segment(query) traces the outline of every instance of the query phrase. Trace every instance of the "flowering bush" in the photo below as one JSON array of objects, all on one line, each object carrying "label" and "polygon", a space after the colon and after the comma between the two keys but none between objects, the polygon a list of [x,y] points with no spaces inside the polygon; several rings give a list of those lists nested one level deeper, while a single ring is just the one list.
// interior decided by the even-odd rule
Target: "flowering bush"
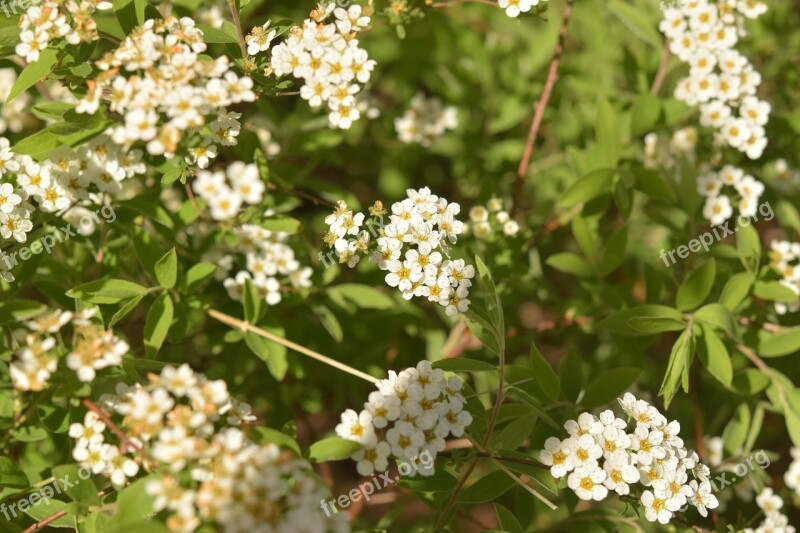
[{"label": "flowering bush", "polygon": [[765,0],[272,0],[31,0],[0,4],[0,516],[0,531],[163,532],[532,531],[701,531],[794,532],[800,518],[800,199],[799,13],[794,3]]}]

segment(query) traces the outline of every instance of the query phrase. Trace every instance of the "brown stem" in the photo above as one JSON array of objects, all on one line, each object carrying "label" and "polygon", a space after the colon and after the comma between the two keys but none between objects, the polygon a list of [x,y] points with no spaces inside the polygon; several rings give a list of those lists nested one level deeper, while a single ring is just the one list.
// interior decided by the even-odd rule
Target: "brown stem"
[{"label": "brown stem", "polygon": [[130,439],[115,423],[106,413],[90,400],[86,398],[82,400],[83,405],[96,414],[117,436],[125,447],[135,450],[142,458],[145,462],[151,462],[146,452],[137,444],[130,440]]},{"label": "brown stem", "polygon": [[242,52],[243,60],[247,60],[248,56],[245,37],[243,32],[241,23],[238,11],[236,7],[235,0],[229,0],[228,2],[232,15],[233,19],[239,38],[239,42]]},{"label": "brown stem", "polygon": [[345,364],[314,351],[243,321],[222,313],[210,308],[207,312],[211,317],[225,324],[245,332],[250,331],[260,336],[272,341],[331,366],[372,383],[378,383],[378,379],[370,375],[353,368]]},{"label": "brown stem", "polygon": [[568,25],[575,0],[568,0],[563,13],[563,18],[558,41],[551,63],[543,92],[536,106],[534,117],[532,121],[522,159],[520,163],[514,188],[512,215],[518,212],[522,191],[536,139],[540,128],[544,112],[553,90],[557,78],[560,62],[564,51]]},{"label": "brown stem", "polygon": [[[46,518],[34,524],[28,528],[23,531],[23,533],[28,533],[41,530],[50,524],[61,518],[67,514],[67,510],[61,510]],[[110,487],[107,488],[102,490],[97,493],[97,497],[103,497],[109,494],[115,490]]]},{"label": "brown stem", "polygon": [[662,87],[666,75],[670,57],[671,57],[668,41],[665,41],[660,62],[659,67],[651,87],[650,93],[653,95],[657,95]]}]

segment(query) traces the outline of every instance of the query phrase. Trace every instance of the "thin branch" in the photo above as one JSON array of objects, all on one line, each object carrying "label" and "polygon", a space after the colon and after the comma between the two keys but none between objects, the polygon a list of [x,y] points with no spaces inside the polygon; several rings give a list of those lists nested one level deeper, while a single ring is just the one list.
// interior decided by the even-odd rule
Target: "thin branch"
[{"label": "thin branch", "polygon": [[659,67],[651,87],[650,93],[654,96],[658,94],[662,86],[667,73],[669,62],[671,56],[668,41],[665,40]]},{"label": "thin branch", "polygon": [[526,490],[531,494],[542,502],[552,510],[556,510],[558,507],[548,499],[527,484],[519,477],[512,472],[500,461],[492,457],[490,460],[507,475],[512,478],[515,482]]},{"label": "thin branch", "polygon": [[246,61],[249,56],[247,50],[246,42],[241,23],[238,11],[236,7],[235,0],[229,0],[228,2],[233,19],[239,38],[239,43],[241,48],[242,54],[242,59]]},{"label": "thin branch", "polygon": [[512,214],[518,211],[522,191],[534,146],[542,121],[544,111],[551,96],[557,77],[560,63],[565,47],[568,25],[575,0],[568,0],[563,13],[563,18],[558,41],[551,63],[543,92],[537,104],[522,159],[520,163],[514,188]]},{"label": "thin branch", "polygon": [[372,383],[378,383],[378,379],[370,375],[355,369],[345,364],[314,351],[243,321],[222,313],[210,308],[207,312],[211,317],[225,324],[244,332],[250,331],[262,337],[277,343],[326,364]]},{"label": "thin branch", "polygon": [[[34,524],[22,532],[25,533],[29,533],[41,530],[50,524],[61,518],[67,514],[67,510],[61,510],[46,518]],[[109,487],[96,493],[98,497],[103,497],[114,491],[113,487]]]},{"label": "thin branch", "polygon": [[82,401],[83,405],[96,414],[117,436],[120,440],[123,446],[134,450],[141,456],[144,461],[151,462],[146,452],[137,444],[130,440],[130,439],[114,422],[107,414],[89,399],[84,398]]}]

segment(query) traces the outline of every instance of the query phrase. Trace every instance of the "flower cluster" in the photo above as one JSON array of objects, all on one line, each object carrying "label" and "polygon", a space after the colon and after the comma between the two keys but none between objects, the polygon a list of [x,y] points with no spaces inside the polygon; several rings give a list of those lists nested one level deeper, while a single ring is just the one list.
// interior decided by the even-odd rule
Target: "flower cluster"
[{"label": "flower cluster", "polygon": [[503,9],[504,9],[507,16],[514,18],[518,17],[522,13],[527,13],[535,6],[539,5],[541,0],[498,0],[498,6]]},{"label": "flower cluster", "polygon": [[[41,391],[46,387],[52,375],[57,369],[60,356],[66,354],[66,366],[75,372],[81,382],[91,382],[95,379],[97,370],[121,364],[123,355],[129,351],[128,344],[114,335],[112,331],[106,330],[92,321],[94,310],[76,314],[66,311],[57,310],[39,316],[24,323],[26,330],[18,330],[15,335],[20,345],[15,357],[9,368],[10,375],[15,389],[23,391]],[[68,324],[72,327],[71,336],[60,331]],[[66,338],[68,342],[64,346],[58,338]]]},{"label": "flower cluster", "polygon": [[[213,172],[202,170],[197,173],[193,186],[194,192],[209,203],[211,215],[215,220],[228,220],[237,216],[243,204],[257,205],[261,203],[265,189],[265,185],[261,178],[258,167],[254,164],[246,164],[242,162],[234,162],[227,166],[226,172],[218,171]],[[230,183],[229,187],[226,176]]]},{"label": "flower cluster", "polygon": [[267,51],[277,34],[276,30],[269,30],[270,21],[267,21],[264,25],[253,28],[249,34],[245,38],[247,46],[247,53],[252,56],[254,56],[261,52]]},{"label": "flower cluster", "polygon": [[452,106],[445,107],[437,97],[427,98],[419,92],[411,101],[409,108],[402,117],[395,119],[395,129],[401,142],[408,143],[418,143],[425,147],[429,147],[448,130],[454,130],[458,125],[458,117],[456,108]]},{"label": "flower cluster", "polygon": [[545,448],[541,453],[541,462],[551,467],[551,474],[558,479],[568,474],[567,483],[579,498],[586,500],[604,500],[610,491],[623,496],[631,494],[631,485],[639,483],[646,488],[639,496],[648,521],[667,524],[677,511],[688,504],[697,508],[701,515],[706,516],[707,510],[718,507],[718,500],[711,492],[708,467],[700,463],[696,452],[687,450],[679,434],[680,427],[677,421],[670,422],[653,406],[627,392],[619,401],[623,410],[635,424],[634,432],[628,433],[629,422],[618,417],[609,409],[596,416],[584,412],[576,420],[568,420],[564,425],[570,436],[562,441],[552,436],[545,443]]},{"label": "flower cluster", "polygon": [[112,2],[105,0],[89,0],[73,1],[29,0],[29,6],[24,14],[20,18],[20,43],[16,45],[16,53],[30,63],[39,59],[40,53],[56,40],[63,38],[71,45],[76,45],[82,42],[90,42],[98,39],[96,24],[92,17],[96,11],[103,11],[112,9]]},{"label": "flower cluster", "polygon": [[756,214],[760,198],[764,191],[764,184],[749,175],[745,175],[744,171],[731,165],[726,165],[718,172],[708,172],[698,178],[697,183],[697,193],[707,198],[702,212],[704,217],[714,225],[722,224],[734,214],[730,196],[731,192],[725,193],[724,188],[733,189],[739,198],[735,202],[741,217],[752,217]]},{"label": "flower cluster", "polygon": [[362,229],[364,214],[351,211],[341,200],[335,211],[324,220],[330,227],[324,238],[325,243],[336,251],[341,263],[346,263],[352,268],[358,263],[362,254],[370,254],[370,261],[376,263],[381,270],[386,271],[385,281],[389,286],[398,288],[406,300],[416,296],[426,298],[445,307],[448,316],[466,312],[470,302],[468,297],[475,269],[460,259],[450,260],[448,243],[457,243],[457,236],[462,233],[464,225],[454,217],[460,212],[460,206],[432,194],[428,187],[419,190],[407,189],[408,198],[392,205],[388,224],[382,223],[387,212],[379,201],[370,210],[371,216],[378,218],[377,226],[382,227],[373,247],[369,231]]},{"label": "flower cluster", "polygon": [[[123,116],[125,123],[114,128],[111,136],[116,143],[126,147],[140,142],[145,144],[148,154],[170,157],[177,153],[182,142],[187,150],[187,162],[206,169],[210,159],[216,156],[216,143],[223,146],[235,145],[242,125],[238,122],[239,114],[227,113],[225,108],[236,103],[254,101],[253,82],[249,77],[240,77],[233,71],[226,55],[213,59],[201,55],[206,49],[202,33],[192,19],[168,17],[164,20],[149,20],[135,30],[114,50],[95,63],[103,71],[89,86],[89,91],[76,107],[77,112],[93,114],[98,111],[101,99],[106,99],[110,110]],[[207,125],[211,136],[203,136],[199,133]]]},{"label": "flower cluster", "polygon": [[184,365],[178,368],[167,366],[157,375],[150,374],[147,386],[117,384],[117,395],[107,395],[100,399],[103,407],[122,417],[119,427],[126,437],[117,445],[106,442],[106,425],[92,412],[87,413],[83,424],[72,424],[69,433],[77,441],[72,456],[83,466],[110,478],[113,484],[122,485],[144,466],[158,470],[160,476],[147,483],[146,490],[154,499],[154,512],[168,512],[167,525],[171,531],[192,532],[204,524],[215,525],[223,531],[245,532],[266,524],[271,524],[270,531],[348,531],[347,522],[337,517],[325,519],[318,502],[327,496],[327,490],[317,481],[307,462],[284,453],[274,444],[259,445],[250,440],[237,426],[254,420],[249,407],[230,398],[225,381],[212,381]]},{"label": "flower cluster", "polygon": [[20,131],[24,128],[27,111],[31,106],[32,97],[29,93],[23,92],[10,102],[6,102],[12,88],[17,79],[17,72],[12,68],[0,68],[0,102],[4,102],[0,108],[0,134],[4,134],[8,131],[15,133]]},{"label": "flower cluster", "polygon": [[694,152],[698,139],[698,131],[693,127],[687,127],[675,131],[670,139],[664,139],[654,132],[647,134],[644,139],[644,165],[648,168],[674,168],[677,157],[684,156],[693,160]]},{"label": "flower cluster", "polygon": [[794,169],[790,168],[786,160],[781,158],[776,160],[774,164],[771,168],[772,179],[771,184],[781,191],[792,193],[797,192],[800,188],[800,172]]},{"label": "flower cluster", "polygon": [[509,237],[516,236],[519,231],[519,225],[516,221],[511,219],[509,213],[504,209],[503,200],[496,198],[491,198],[486,206],[475,206],[470,209],[469,216],[471,223],[469,228],[474,236],[479,239],[485,239],[492,235],[496,227],[502,230],[503,234]]},{"label": "flower cluster", "polygon": [[[354,121],[361,117],[356,96],[370,79],[376,61],[369,59],[367,51],[359,47],[358,33],[369,25],[370,18],[360,5],[352,5],[346,10],[331,2],[321,10],[315,10],[311,18],[304,21],[303,27],[294,27],[285,41],[272,48],[271,67],[277,76],[291,75],[304,81],[299,93],[314,109],[327,102],[329,123],[334,128],[349,129]],[[323,23],[333,13],[334,21]]]},{"label": "flower cluster", "polygon": [[[303,266],[296,258],[294,250],[286,243],[289,237],[287,233],[270,231],[256,225],[246,224],[233,230],[238,240],[234,247],[219,247],[212,250],[203,258],[220,266],[217,275],[218,279],[224,279],[223,283],[232,299],[242,301],[244,296],[245,284],[249,280],[269,305],[275,305],[282,300],[282,287],[305,288],[311,287],[312,268]],[[232,275],[237,257],[243,255],[246,262],[246,269]]]},{"label": "flower cluster", "polygon": [[27,155],[19,155],[11,151],[7,138],[0,138],[0,237],[26,243],[28,233],[34,228],[31,218],[36,209],[31,201],[35,201],[39,210],[47,213],[62,212],[81,199],[91,203],[103,203],[101,193],[115,193],[121,190],[121,182],[135,175],[145,173],[146,167],[141,160],[142,154],[136,149],[125,153],[105,135],[100,135],[78,148],[77,153],[65,145],[50,152],[49,160],[37,162]]},{"label": "flower cluster", "polygon": [[795,301],[788,303],[775,303],[776,312],[782,315],[788,312],[794,313],[800,310],[800,243],[794,243],[786,241],[773,241],[771,244],[771,250],[769,254],[771,262],[771,266],[776,270],[781,277],[779,283],[794,292],[799,297]]},{"label": "flower cluster", "polygon": [[693,106],[700,105],[702,126],[718,128],[718,138],[754,159],[760,158],[767,143],[764,127],[769,119],[770,105],[755,96],[762,78],[748,60],[734,48],[743,32],[741,22],[743,18],[756,18],[766,11],[766,3],[755,0],[720,0],[716,2],[698,0],[665,9],[660,29],[669,39],[671,52],[690,65],[690,75],[679,82],[674,97]]},{"label": "flower cluster", "polygon": [[790,451],[793,460],[783,477],[786,486],[794,491],[795,495],[800,496],[800,448],[792,447]]},{"label": "flower cluster", "polygon": [[427,465],[422,464],[419,470],[413,469],[409,475],[414,476],[417,471],[424,476],[434,475],[434,458],[445,449],[445,439],[450,435],[460,437],[473,420],[471,414],[464,409],[465,400],[460,393],[463,383],[456,375],[445,379],[442,369],[433,369],[429,361],[421,361],[414,367],[402,371],[398,374],[390,370],[388,379],[381,380],[377,385],[378,390],[371,393],[361,413],[348,408],[341,416],[341,422],[336,428],[336,432],[340,437],[360,443],[363,447],[351,457],[356,461],[359,474],[367,476],[376,471],[385,471],[388,465],[388,457],[392,455],[402,462],[412,462],[423,453],[428,452],[432,458]]},{"label": "flower cluster", "polygon": [[756,498],[756,502],[760,509],[764,512],[765,518],[763,522],[755,529],[751,528],[745,528],[743,533],[767,533],[771,532],[790,533],[795,533],[795,528],[789,524],[788,517],[780,512],[784,503],[782,498],[773,492],[772,488],[766,487]]}]

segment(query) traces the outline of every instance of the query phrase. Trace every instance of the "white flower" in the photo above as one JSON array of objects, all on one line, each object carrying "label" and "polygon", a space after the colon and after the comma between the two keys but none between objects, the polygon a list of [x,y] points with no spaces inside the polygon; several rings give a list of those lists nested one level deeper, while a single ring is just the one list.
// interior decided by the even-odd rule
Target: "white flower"
[{"label": "white flower", "polygon": [[391,452],[391,447],[386,441],[381,441],[373,445],[366,445],[352,456],[353,460],[357,461],[357,470],[360,475],[365,476],[371,476],[375,471],[382,472],[386,470],[388,466],[388,457]]},{"label": "white flower", "polygon": [[606,471],[597,467],[592,467],[582,466],[576,468],[568,477],[568,485],[580,499],[600,501],[604,499],[608,494],[608,490],[603,483],[606,479]]},{"label": "white flower", "polygon": [[603,466],[607,476],[603,483],[606,488],[614,491],[620,495],[626,495],[630,493],[630,484],[636,483],[640,481],[640,473],[636,466],[632,464],[632,456],[627,453],[622,449],[607,456]]},{"label": "white flower", "polygon": [[545,442],[545,448],[540,453],[540,459],[542,463],[550,467],[551,475],[556,478],[561,478],[574,468],[573,462],[569,460],[571,453],[571,440],[569,439],[562,441],[554,437],[550,437]]},{"label": "white flower", "polygon": [[503,9],[504,9],[507,16],[514,18],[518,17],[522,12],[529,12],[534,5],[538,5],[539,0],[498,0],[498,6]]},{"label": "white flower", "polygon": [[696,480],[691,480],[689,484],[692,494],[689,500],[691,504],[695,506],[700,514],[705,517],[708,513],[707,509],[713,509],[718,507],[719,503],[716,497],[711,492],[711,484],[707,481],[703,481],[698,484]]},{"label": "white flower", "polygon": [[267,31],[270,25],[270,21],[267,21],[263,26],[253,28],[250,33],[245,38],[247,45],[247,53],[252,56],[264,51],[268,50],[272,41],[276,35],[276,30]]},{"label": "white flower", "polygon": [[657,521],[662,524],[668,524],[673,515],[672,510],[668,509],[667,504],[667,495],[659,491],[653,491],[647,490],[642,494],[641,501],[645,508],[645,516],[648,521],[653,522]]},{"label": "white flower", "polygon": [[351,409],[347,409],[341,416],[341,423],[336,426],[336,432],[340,437],[367,445],[374,444],[376,438],[372,421],[372,417],[366,409],[358,413]]},{"label": "white flower", "polygon": [[712,225],[719,225],[723,223],[731,217],[733,213],[729,198],[724,195],[719,195],[721,196],[707,198],[706,202],[703,209],[703,216],[710,221]]}]

